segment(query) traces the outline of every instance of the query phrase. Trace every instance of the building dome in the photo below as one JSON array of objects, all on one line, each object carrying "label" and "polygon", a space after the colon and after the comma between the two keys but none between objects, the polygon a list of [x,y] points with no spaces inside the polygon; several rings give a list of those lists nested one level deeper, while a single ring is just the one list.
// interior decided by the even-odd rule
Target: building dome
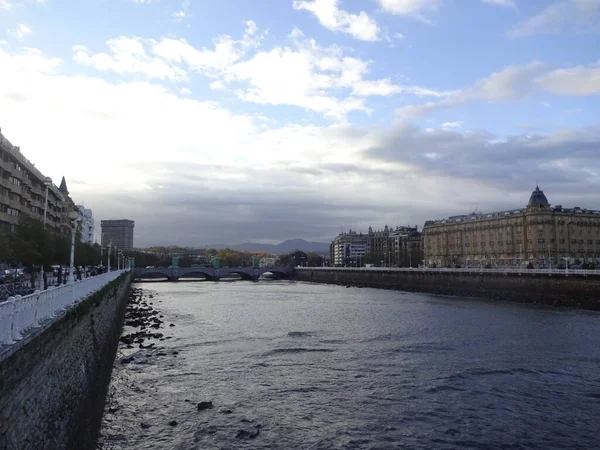
[{"label": "building dome", "polygon": [[546,207],[551,206],[550,205],[543,191],[539,189],[538,185],[532,193],[529,200],[528,206],[544,206]]}]

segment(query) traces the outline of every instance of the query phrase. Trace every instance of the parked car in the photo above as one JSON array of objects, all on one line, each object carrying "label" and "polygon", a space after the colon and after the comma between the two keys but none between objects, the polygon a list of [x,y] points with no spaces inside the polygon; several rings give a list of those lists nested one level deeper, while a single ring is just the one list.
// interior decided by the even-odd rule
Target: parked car
[{"label": "parked car", "polygon": [[23,280],[26,276],[24,269],[8,269],[4,271],[4,278],[5,282],[8,281],[18,281]]}]

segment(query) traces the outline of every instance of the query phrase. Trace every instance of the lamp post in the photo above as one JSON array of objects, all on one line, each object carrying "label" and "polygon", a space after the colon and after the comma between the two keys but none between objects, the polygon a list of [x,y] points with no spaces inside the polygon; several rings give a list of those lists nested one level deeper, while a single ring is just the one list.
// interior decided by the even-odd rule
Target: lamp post
[{"label": "lamp post", "polygon": [[75,236],[78,223],[80,219],[78,213],[74,211],[71,211],[68,216],[71,221],[72,232],[71,241],[70,266],[68,280],[68,284],[72,284],[74,281],[74,264],[75,242]]},{"label": "lamp post", "polygon": [[[44,208],[43,231],[43,238],[45,243],[45,230],[47,214],[48,199],[49,187],[52,183],[52,178],[46,177],[43,182],[45,186],[45,197]],[[42,260],[40,271],[40,281],[39,286],[42,291],[43,279],[44,265]]]},{"label": "lamp post", "polygon": [[107,266],[107,272],[110,272],[110,256],[112,244],[112,242],[110,242],[107,246],[108,251]]},{"label": "lamp post", "polygon": [[564,257],[561,259],[565,260],[565,275],[568,276],[568,269],[569,261],[569,257]]}]

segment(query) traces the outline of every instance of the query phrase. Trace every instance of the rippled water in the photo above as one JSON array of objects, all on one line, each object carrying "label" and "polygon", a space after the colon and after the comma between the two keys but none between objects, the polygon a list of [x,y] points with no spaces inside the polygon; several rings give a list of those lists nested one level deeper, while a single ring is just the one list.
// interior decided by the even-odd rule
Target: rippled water
[{"label": "rippled water", "polygon": [[[154,283],[140,284],[167,323],[176,324],[161,331],[172,338],[158,341],[154,349],[120,349],[119,359],[134,352],[135,360],[129,364],[116,363],[101,434],[104,449],[267,449],[508,448],[570,449],[600,448],[600,313],[561,310],[388,291],[290,282]],[[198,412],[196,403],[212,400],[214,408]],[[239,430],[258,435],[253,439]]]}]

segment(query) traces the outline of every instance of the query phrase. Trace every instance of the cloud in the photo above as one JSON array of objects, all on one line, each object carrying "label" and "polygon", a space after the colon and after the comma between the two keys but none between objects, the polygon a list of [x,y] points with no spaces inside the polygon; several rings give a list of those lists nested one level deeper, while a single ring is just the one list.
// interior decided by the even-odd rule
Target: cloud
[{"label": "cloud", "polygon": [[[427,173],[483,182],[509,193],[515,190],[523,191],[532,186],[535,181],[532,174],[557,195],[571,196],[577,201],[574,193],[591,192],[591,186],[600,186],[600,182],[596,177],[600,172],[600,163],[597,159],[597,149],[600,144],[600,126],[593,126],[577,130],[565,129],[550,135],[517,135],[502,139],[486,131],[459,132],[447,128],[423,130],[408,122],[399,122],[387,132],[382,133],[377,144],[366,152],[369,157],[389,162],[407,164],[420,173]],[[590,200],[588,207],[598,208],[597,200]]]},{"label": "cloud", "polygon": [[548,66],[539,62],[534,62],[523,66],[509,66],[503,69],[477,81],[473,86],[452,92],[448,92],[441,101],[407,105],[397,110],[397,116],[404,118],[417,118],[433,112],[458,106],[474,101],[493,102],[521,99],[541,93],[547,93],[564,96],[587,96],[600,94],[600,62],[590,66],[579,66],[568,68],[549,70]]},{"label": "cloud", "polygon": [[380,39],[380,29],[375,20],[370,17],[363,11],[357,14],[353,14],[339,8],[339,0],[294,0],[293,5],[294,9],[308,11],[315,15],[321,25],[332,31],[339,31],[350,35],[356,39],[367,41],[376,41]]},{"label": "cloud", "polygon": [[596,95],[600,94],[600,63],[589,67],[580,66],[552,71],[544,75],[537,79],[537,83],[545,90],[557,95],[570,95],[577,96]]},{"label": "cloud", "polygon": [[[336,234],[341,226],[365,230],[370,225],[423,223],[425,219],[472,210],[476,202],[490,210],[524,205],[535,181],[530,174],[534,172],[552,203],[596,207],[600,168],[596,152],[600,144],[600,126],[565,130],[549,135],[517,135],[502,140],[487,131],[425,130],[402,120],[388,129],[335,124],[325,126],[289,124],[264,128],[262,118],[235,113],[214,103],[183,97],[169,86],[157,84],[159,79],[110,82],[92,75],[69,75],[59,60],[34,49],[12,54],[0,46],[0,114],[3,132],[41,171],[54,179],[86,179],[86,183],[70,186],[75,200],[91,206],[97,219],[128,217],[136,221],[135,245],[172,244],[199,246],[206,244],[302,237],[326,241]],[[94,167],[81,169],[82,148]],[[48,151],[48,142],[60,143],[56,151]],[[330,65],[342,64],[344,60],[332,58]]]},{"label": "cloud", "polygon": [[517,38],[531,35],[567,32],[573,31],[575,32],[596,31],[600,31],[600,0],[563,0],[556,1],[546,7],[536,15],[519,24],[508,33],[509,37]]},{"label": "cloud", "polygon": [[192,91],[189,89],[184,87],[180,89],[180,94],[186,96],[188,96],[192,94]]},{"label": "cloud", "polygon": [[230,35],[222,35],[213,41],[214,49],[203,48],[198,50],[184,39],[164,38],[158,41],[153,41],[152,52],[157,56],[172,64],[186,64],[192,70],[198,73],[214,76],[221,73],[244,56],[250,50],[259,46],[265,34],[257,32],[257,25],[249,20],[246,24],[246,31],[242,39],[234,40]]},{"label": "cloud", "polygon": [[149,78],[177,80],[186,80],[187,76],[184,70],[174,65],[169,64],[162,59],[147,54],[145,49],[143,40],[138,37],[128,37],[122,36],[106,42],[110,50],[110,54],[104,53],[93,54],[86,48],[82,46],[75,46],[73,59],[79,64],[103,71],[109,70],[119,74],[141,74]]},{"label": "cloud", "polygon": [[8,34],[13,37],[17,40],[22,42],[26,37],[31,35],[34,33],[33,32],[30,28],[23,24],[18,24],[16,28],[13,30],[8,30]]},{"label": "cloud", "polygon": [[439,0],[377,0],[377,2],[383,11],[396,15],[412,17],[425,22],[430,23],[430,21],[425,14],[431,12],[435,12],[439,6]]},{"label": "cloud", "polygon": [[34,2],[40,5],[44,5],[46,4],[48,0],[0,0],[0,10],[3,9],[9,11],[7,10],[12,10],[13,8],[23,6],[25,1],[26,2]]},{"label": "cloud", "polygon": [[176,21],[180,22],[189,17],[190,17],[191,13],[191,1],[189,0],[183,0],[181,4],[180,10],[172,13],[171,15],[175,20]]},{"label": "cloud", "polygon": [[481,2],[491,5],[496,6],[511,8],[516,10],[517,8],[515,1],[516,0],[481,0]]},{"label": "cloud", "polygon": [[453,122],[445,122],[442,124],[442,128],[459,128],[462,126],[463,122],[461,121],[457,121]]},{"label": "cloud", "polygon": [[545,66],[537,61],[524,66],[509,66],[503,69],[477,81],[473,86],[449,93],[444,99],[438,102],[428,102],[424,104],[408,105],[397,110],[399,116],[407,118],[416,118],[438,110],[454,107],[473,101],[483,101],[492,102],[501,101],[529,95],[535,85],[535,78],[543,72]]}]

